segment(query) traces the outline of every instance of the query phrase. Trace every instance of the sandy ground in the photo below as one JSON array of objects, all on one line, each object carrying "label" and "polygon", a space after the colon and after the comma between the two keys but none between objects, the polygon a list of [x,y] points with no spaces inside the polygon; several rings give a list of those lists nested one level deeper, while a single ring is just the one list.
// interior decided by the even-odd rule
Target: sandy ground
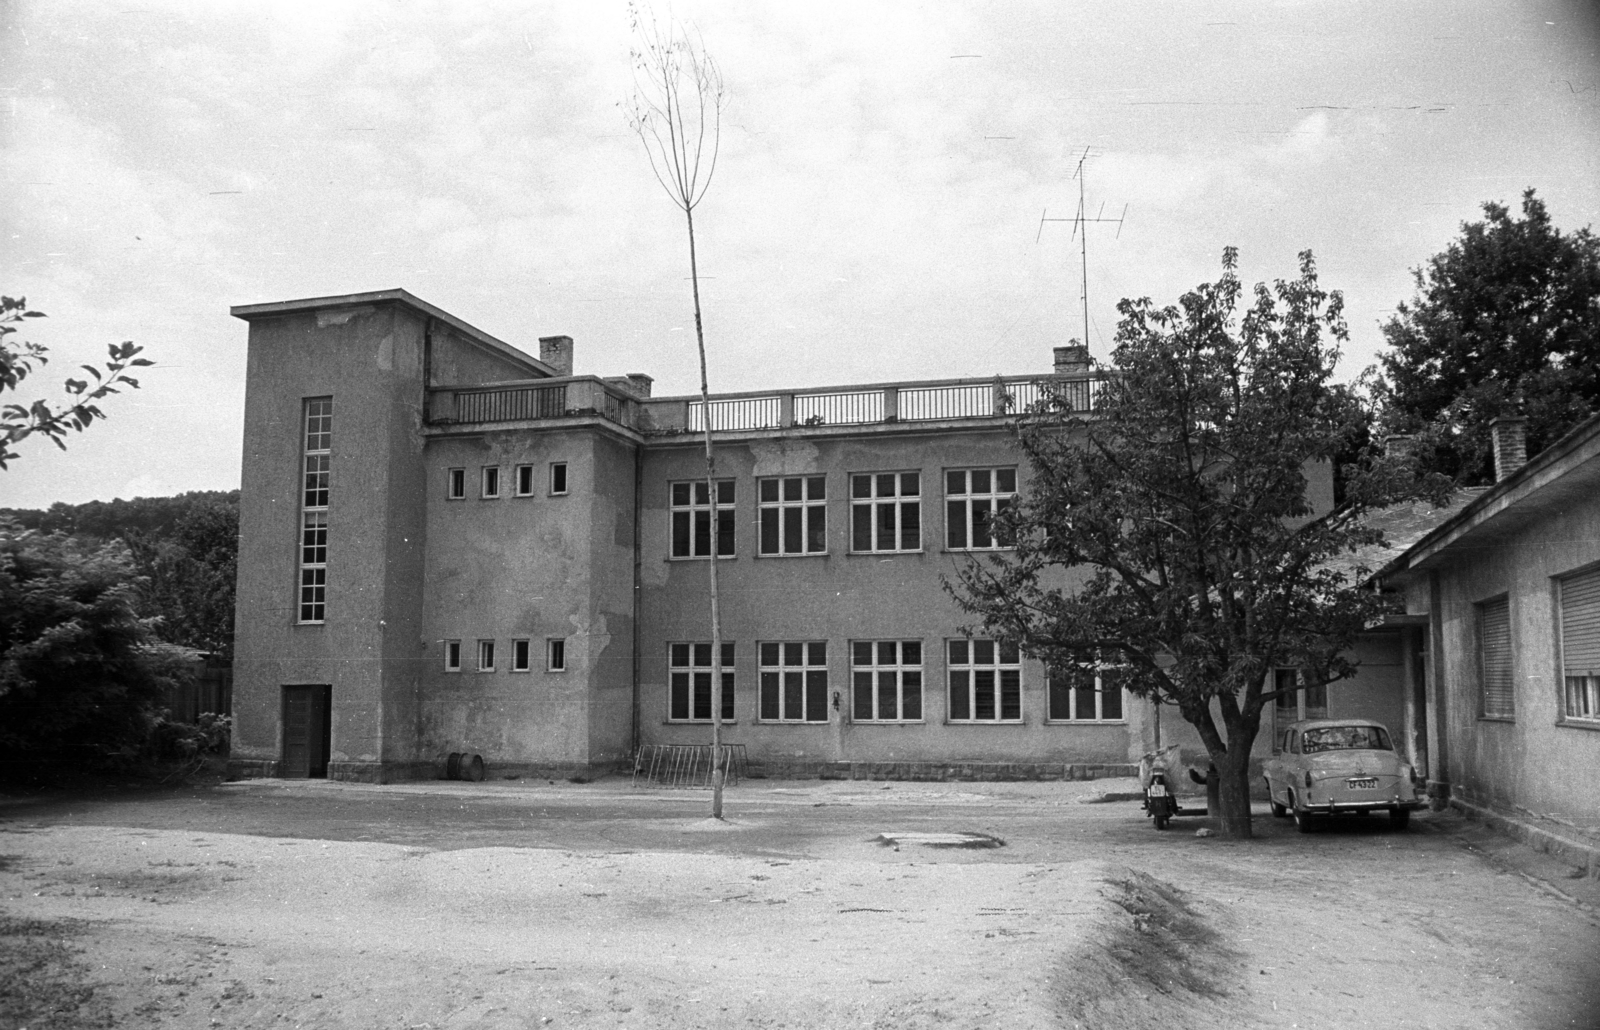
[{"label": "sandy ground", "polygon": [[[1350,821],[1304,837],[1262,814],[1258,840],[1234,843],[1195,836],[1196,818],[1158,835],[1133,802],[1086,803],[1130,784],[749,784],[729,793],[730,826],[709,824],[700,795],[632,792],[625,783],[366,786],[260,783],[118,799],[31,798],[0,803],[0,970],[0,1026],[464,1028],[583,1027],[1277,1027],[1600,1028],[1600,928],[1581,883],[1452,817],[1420,816],[1408,833],[1389,832],[1382,817]],[[949,849],[880,843],[882,832],[986,832],[1004,847]]]}]

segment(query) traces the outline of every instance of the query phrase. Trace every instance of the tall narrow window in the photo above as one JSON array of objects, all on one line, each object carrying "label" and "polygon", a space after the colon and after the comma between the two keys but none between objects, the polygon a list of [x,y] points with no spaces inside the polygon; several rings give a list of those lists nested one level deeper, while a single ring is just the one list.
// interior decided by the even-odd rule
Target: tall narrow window
[{"label": "tall narrow window", "polygon": [[920,473],[915,472],[859,474],[851,476],[851,551],[861,553],[916,551],[921,549]]},{"label": "tall narrow window", "polygon": [[307,399],[304,405],[303,477],[298,620],[302,623],[324,623],[326,616],[327,555],[330,479],[332,398]]},{"label": "tall narrow window", "polygon": [[952,550],[996,549],[1007,545],[994,534],[993,516],[1011,506],[1015,502],[1016,484],[1016,470],[1011,468],[952,470],[946,471],[947,519],[947,547]]},{"label": "tall narrow window", "polygon": [[531,496],[534,491],[534,466],[527,464],[515,466],[515,495],[519,497]]},{"label": "tall narrow window", "polygon": [[760,555],[791,555],[826,552],[826,483],[824,475],[799,477],[767,478],[759,479]]},{"label": "tall narrow window", "polygon": [[548,638],[547,643],[547,671],[554,672],[566,671],[567,663],[564,638]]},{"label": "tall narrow window", "polygon": [[494,499],[500,497],[500,469],[496,466],[484,466],[481,471],[481,496],[486,499]]},{"label": "tall narrow window", "polygon": [[917,640],[892,641],[855,641],[852,645],[852,720],[858,722],[920,721],[922,717],[922,667],[921,642]]},{"label": "tall narrow window", "polygon": [[479,639],[478,644],[478,659],[477,672],[493,672],[495,668],[495,641],[491,639]]},{"label": "tall narrow window", "polygon": [[1478,604],[1478,621],[1481,698],[1481,715],[1492,718],[1512,718],[1514,714],[1513,669],[1508,596],[1503,596]]},{"label": "tall narrow window", "polygon": [[464,499],[466,495],[466,468],[447,468],[447,498],[453,500]]},{"label": "tall narrow window", "polygon": [[828,687],[826,642],[765,642],[760,644],[760,717],[762,721],[785,722],[826,722],[828,718]]},{"label": "tall narrow window", "polygon": [[444,640],[444,668],[446,672],[461,672],[461,640]]},{"label": "tall narrow window", "polygon": [[968,722],[1021,722],[1021,668],[1019,651],[1015,645],[980,639],[948,641],[949,720]]},{"label": "tall narrow window", "polygon": [[1600,720],[1600,567],[1559,579],[1561,663],[1564,687],[1564,720]]},{"label": "tall narrow window", "polygon": [[513,639],[512,644],[512,657],[511,672],[529,672],[531,667],[531,642],[527,639]]},{"label": "tall narrow window", "polygon": [[550,494],[555,495],[563,495],[568,493],[568,466],[566,462],[554,462],[549,465],[550,473]]},{"label": "tall narrow window", "polygon": [[[712,646],[710,642],[671,643],[669,650],[669,721],[710,722],[713,710],[712,669]],[[735,717],[735,644],[725,641],[722,645],[722,721],[732,721]]]},{"label": "tall narrow window", "polygon": [[715,507],[710,503],[708,485],[704,479],[671,483],[671,557],[676,558],[701,558],[710,556],[712,543],[712,515],[715,510],[717,557],[732,557],[734,553],[734,510],[735,484],[733,480],[716,481],[717,497]]}]

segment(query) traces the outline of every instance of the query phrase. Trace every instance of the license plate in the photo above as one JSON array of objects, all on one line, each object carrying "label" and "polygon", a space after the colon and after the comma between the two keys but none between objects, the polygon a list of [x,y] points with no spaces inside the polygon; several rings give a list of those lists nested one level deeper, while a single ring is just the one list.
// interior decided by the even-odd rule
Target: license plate
[{"label": "license plate", "polygon": [[1147,794],[1151,797],[1166,797],[1168,792],[1163,784],[1156,783],[1150,786]]},{"label": "license plate", "polygon": [[1347,789],[1357,790],[1362,789],[1375,789],[1378,784],[1377,778],[1351,778],[1346,781]]}]

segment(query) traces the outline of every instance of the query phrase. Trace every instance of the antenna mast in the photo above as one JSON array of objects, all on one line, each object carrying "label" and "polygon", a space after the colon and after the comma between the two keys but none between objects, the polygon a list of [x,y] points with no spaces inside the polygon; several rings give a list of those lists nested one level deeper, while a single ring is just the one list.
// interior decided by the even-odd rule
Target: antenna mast
[{"label": "antenna mast", "polygon": [[1128,209],[1127,203],[1121,215],[1114,219],[1104,218],[1104,202],[1095,218],[1086,217],[1085,164],[1091,149],[1086,147],[1077,164],[1072,178],[1078,180],[1080,187],[1079,205],[1073,218],[1047,218],[1047,209],[1042,213],[1036,243],[1042,238],[1042,230],[1045,222],[1073,222],[1073,237],[1081,235],[1080,244],[1082,273],[1080,298],[1082,305],[1084,328],[1083,343],[1088,345],[1090,337],[1090,328],[1087,298],[1087,224],[1091,222],[1115,223],[1118,227],[1114,238],[1119,238],[1121,227]]}]

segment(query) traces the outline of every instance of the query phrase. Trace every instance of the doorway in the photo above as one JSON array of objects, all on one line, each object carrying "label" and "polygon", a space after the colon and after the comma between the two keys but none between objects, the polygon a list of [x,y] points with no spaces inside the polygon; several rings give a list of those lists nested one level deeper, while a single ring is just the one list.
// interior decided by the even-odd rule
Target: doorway
[{"label": "doorway", "polygon": [[294,685],[283,687],[282,718],[282,756],[279,775],[284,778],[326,778],[331,741],[331,685]]}]

